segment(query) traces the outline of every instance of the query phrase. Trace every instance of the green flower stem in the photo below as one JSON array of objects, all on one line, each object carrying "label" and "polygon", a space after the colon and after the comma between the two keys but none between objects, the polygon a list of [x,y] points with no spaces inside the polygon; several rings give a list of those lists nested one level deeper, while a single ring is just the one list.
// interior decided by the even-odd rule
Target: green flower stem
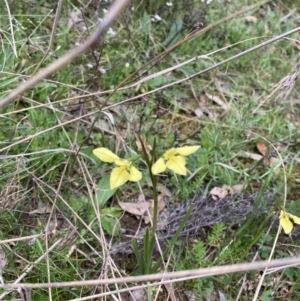
[{"label": "green flower stem", "polygon": [[169,242],[168,245],[163,253],[164,254],[160,257],[152,268],[152,271],[155,272],[159,269],[162,264],[162,259],[167,257],[170,251],[173,247],[178,239],[181,233],[191,214],[194,208],[194,207],[193,203],[188,209],[187,212],[179,226],[177,230]]},{"label": "green flower stem", "polygon": [[158,213],[158,206],[157,183],[157,176],[152,173],[151,169],[154,157],[154,153],[156,148],[156,141],[154,141],[153,150],[150,158],[148,155],[143,143],[139,137],[142,146],[144,157],[145,160],[148,168],[151,179],[151,180],[153,187],[154,210],[153,214],[152,227],[151,233],[147,230],[145,235],[144,238],[144,258],[145,262],[143,270],[144,274],[150,274],[152,270],[153,272],[152,266],[152,262],[154,250],[155,242],[155,236],[157,227]]},{"label": "green flower stem", "polygon": [[126,158],[126,160],[128,160],[132,162],[133,162],[137,161],[143,157],[144,157],[143,154],[139,154],[135,155],[129,158]]},{"label": "green flower stem", "polygon": [[158,215],[158,203],[157,186],[157,176],[153,175],[152,178],[153,191],[154,207],[153,220],[152,231],[152,235],[155,235],[157,225]]}]

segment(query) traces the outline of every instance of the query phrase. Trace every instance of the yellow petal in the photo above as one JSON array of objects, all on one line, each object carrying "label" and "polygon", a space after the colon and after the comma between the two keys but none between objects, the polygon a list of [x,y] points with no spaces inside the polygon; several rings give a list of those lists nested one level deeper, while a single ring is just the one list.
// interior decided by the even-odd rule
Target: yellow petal
[{"label": "yellow petal", "polygon": [[129,174],[127,170],[126,171],[126,166],[121,166],[113,169],[111,174],[110,177],[110,188],[113,189],[123,185],[124,184],[129,180]]},{"label": "yellow petal", "polygon": [[133,166],[131,166],[130,170],[129,181],[130,181],[136,182],[142,179],[142,174],[138,169]]},{"label": "yellow petal", "polygon": [[164,159],[163,158],[159,158],[153,165],[151,169],[152,173],[155,175],[156,175],[165,171],[166,170],[166,166],[164,162]]},{"label": "yellow petal", "polygon": [[176,153],[183,156],[187,156],[197,151],[201,146],[197,145],[199,146],[183,146],[185,147],[176,148]]},{"label": "yellow petal", "polygon": [[121,158],[117,159],[117,160],[113,162],[119,166],[123,166],[127,165],[125,166],[129,167],[131,163],[129,163],[131,162],[125,159],[119,159]]},{"label": "yellow petal", "polygon": [[186,166],[185,168],[186,163],[185,158],[181,156],[174,156],[168,160],[166,164],[167,167],[176,173],[182,175],[186,175],[187,173]]},{"label": "yellow petal", "polygon": [[120,159],[120,158],[108,149],[106,148],[98,148],[93,150],[94,155],[98,157],[98,158],[104,162],[112,163]]},{"label": "yellow petal", "polygon": [[175,148],[172,148],[168,150],[163,154],[163,158],[166,160],[167,160],[176,155],[176,153],[177,153]]},{"label": "yellow petal", "polygon": [[281,211],[280,216],[280,225],[281,225],[283,229],[286,234],[290,234],[293,228],[293,225],[289,218],[289,214],[288,214],[285,212]]},{"label": "yellow petal", "polygon": [[300,218],[294,215],[290,214],[289,215],[290,219],[292,219],[295,224],[296,222],[296,224],[300,225]]},{"label": "yellow petal", "polygon": [[281,210],[280,213],[279,219],[284,218],[285,214],[285,211]]}]

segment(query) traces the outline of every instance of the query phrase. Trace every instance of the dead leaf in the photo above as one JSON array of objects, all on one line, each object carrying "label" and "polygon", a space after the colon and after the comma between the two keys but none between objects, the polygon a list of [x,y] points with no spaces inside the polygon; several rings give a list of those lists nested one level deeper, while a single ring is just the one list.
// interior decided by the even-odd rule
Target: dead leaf
[{"label": "dead leaf", "polygon": [[225,110],[229,110],[230,108],[229,104],[223,101],[218,95],[205,93],[206,97],[210,98],[209,99],[213,101],[220,106]]},{"label": "dead leaf", "polygon": [[258,142],[256,145],[257,148],[260,153],[264,156],[267,154],[268,149],[264,142]]},{"label": "dead leaf", "polygon": [[38,208],[34,210],[29,212],[28,214],[31,215],[36,214],[40,214],[51,213],[52,209],[50,206],[46,205],[43,205]]},{"label": "dead leaf", "polygon": [[221,187],[215,187],[208,193],[212,196],[213,200],[221,200],[228,196],[229,195],[234,195],[239,193],[245,189],[247,185],[243,184],[237,184],[232,186],[224,185]]},{"label": "dead leaf", "polygon": [[215,120],[218,115],[216,112],[211,112],[213,111],[209,108],[211,107],[207,101],[207,96],[206,98],[205,94],[201,93],[199,97],[198,103],[201,109],[202,111],[203,109],[203,114],[207,117],[212,120]]},{"label": "dead leaf", "polygon": [[224,199],[227,195],[232,194],[233,194],[233,191],[230,186],[226,185],[221,186],[223,187],[214,187],[210,192],[210,194],[214,200],[220,200]]},{"label": "dead leaf", "polygon": [[197,117],[205,116],[205,115],[201,109],[197,108],[197,110],[196,108],[194,112]]},{"label": "dead leaf", "polygon": [[247,16],[246,15],[245,20],[250,23],[255,23],[253,24],[257,23],[257,18],[254,16]]},{"label": "dead leaf", "polygon": [[[249,158],[253,160],[258,161],[263,159],[263,157],[262,155],[246,152],[242,153],[241,153],[238,155],[245,158]],[[270,167],[272,167],[275,163],[276,165],[279,159],[275,158],[276,157],[272,157],[268,160],[265,160],[264,163]],[[276,176],[278,175],[280,171],[279,168],[277,168],[273,170],[274,175]]]},{"label": "dead leaf", "polygon": [[[137,218],[141,217],[143,218],[145,223],[147,224],[152,220],[154,211],[154,199],[145,201],[145,197],[142,193],[138,196],[138,200],[137,203],[132,203],[119,201],[119,206],[125,211],[136,216]],[[159,185],[158,184],[157,189],[160,193],[158,196],[158,214],[162,211],[163,211],[166,205],[165,200],[169,200],[167,199],[170,198],[172,194],[171,194],[170,190],[163,185]]]},{"label": "dead leaf", "polygon": [[150,145],[147,143],[145,135],[140,135],[140,140],[137,140],[136,143],[137,146],[139,151],[143,151],[142,143],[144,147],[144,148],[149,156],[150,152],[152,149],[151,145]]},{"label": "dead leaf", "polygon": [[[157,191],[160,192],[165,191],[163,190],[168,190],[169,192],[169,196],[171,196],[171,193],[166,186],[160,183],[158,183],[157,186]],[[152,182],[148,181],[150,182],[147,182],[147,186],[152,188],[153,186]]]},{"label": "dead leaf", "polygon": [[233,188],[234,194],[237,194],[243,191],[247,186],[248,185],[242,184],[238,184],[231,186],[232,190]]},{"label": "dead leaf", "polygon": [[[268,149],[264,142],[260,142],[256,144],[258,151],[264,156],[266,156],[268,152]],[[270,167],[271,168],[275,166],[278,162],[278,159],[274,157],[271,157],[271,158],[264,161],[264,164]],[[277,168],[273,170],[274,175],[276,175],[276,177],[279,173],[279,169]]]},{"label": "dead leaf", "polygon": [[111,113],[104,111],[100,112],[104,114],[105,114],[113,126],[115,125],[115,123],[113,115]]},{"label": "dead leaf", "polygon": [[138,196],[137,203],[141,203],[146,201],[145,198],[145,197],[144,193],[140,193]]},{"label": "dead leaf", "polygon": [[158,184],[158,190],[163,196],[163,197],[167,196],[165,197],[171,197],[172,195],[171,191],[166,187],[163,185]]},{"label": "dead leaf", "polygon": [[[150,216],[148,215],[148,211],[144,214],[143,218],[146,224],[147,224],[152,220],[154,211],[154,200],[152,200],[149,202],[150,204],[149,210]],[[165,207],[164,195],[162,194],[161,193],[158,197],[158,215]]]},{"label": "dead leaf", "polygon": [[151,204],[148,202],[135,203],[123,202],[119,201],[119,206],[125,211],[132,214],[137,216],[141,216],[150,208]]},{"label": "dead leaf", "polygon": [[263,157],[264,156],[255,153],[243,152],[245,153],[241,153],[238,155],[245,158],[249,158],[253,160],[258,161],[262,159]]},{"label": "dead leaf", "polygon": [[125,143],[125,141],[122,136],[119,132],[115,126],[112,128],[114,128],[114,132],[118,140],[124,143]]},{"label": "dead leaf", "polygon": [[[161,192],[159,193],[163,195],[163,197],[167,199],[172,197],[172,193],[171,192],[167,187],[162,184],[158,183],[160,184],[157,184],[157,191],[159,192]],[[153,187],[152,182],[149,182],[147,183],[148,187],[152,188]],[[142,200],[144,200],[144,196],[140,196],[142,197]]]},{"label": "dead leaf", "polygon": [[164,194],[160,194],[158,197],[158,213],[160,213],[165,207],[165,203],[164,199],[165,195]]}]

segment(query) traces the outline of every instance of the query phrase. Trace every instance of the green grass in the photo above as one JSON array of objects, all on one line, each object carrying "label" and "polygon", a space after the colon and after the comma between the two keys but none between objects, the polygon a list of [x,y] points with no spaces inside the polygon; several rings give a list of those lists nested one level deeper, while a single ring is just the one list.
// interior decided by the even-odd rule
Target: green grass
[{"label": "green grass", "polygon": [[[112,278],[135,271],[134,259],[118,257],[105,259],[110,247],[122,238],[122,234],[111,239],[110,233],[120,216],[116,210],[118,200],[129,200],[135,203],[141,193],[148,199],[152,199],[149,170],[141,160],[136,165],[145,174],[139,186],[130,182],[116,191],[113,197],[103,200],[95,189],[104,187],[98,183],[111,173],[111,165],[99,161],[92,153],[93,149],[100,146],[107,147],[124,159],[139,151],[136,144],[138,134],[144,135],[149,145],[157,144],[156,157],[171,147],[200,144],[203,148],[187,158],[187,167],[194,176],[182,177],[167,173],[159,178],[159,183],[172,191],[172,203],[184,202],[201,190],[207,191],[216,186],[246,183],[248,193],[276,190],[277,195],[272,210],[278,210],[287,188],[287,208],[293,213],[299,215],[299,161],[299,89],[297,82],[289,94],[286,90],[275,91],[278,83],[296,70],[298,50],[289,40],[283,39],[241,57],[199,76],[194,74],[234,56],[265,41],[297,27],[300,12],[295,1],[265,4],[220,24],[188,41],[184,41],[197,21],[203,23],[204,28],[258,1],[213,1],[209,6],[197,1],[172,1],[172,7],[158,1],[134,1],[112,27],[116,35],[107,33],[97,46],[27,92],[1,111],[0,118],[2,130],[0,134],[1,170],[0,174],[1,200],[0,207],[1,241],[20,237],[19,241],[2,244],[7,260],[3,275],[5,283],[15,282],[28,264],[33,266],[22,281],[34,283],[97,279],[101,277]],[[36,70],[47,50],[54,16],[52,10],[56,3],[44,1],[37,6],[31,1],[9,3],[13,26],[13,34],[9,26],[9,13],[4,9],[0,17],[1,33],[1,52],[0,99],[38,71],[60,57],[78,43],[82,43],[96,27],[99,18],[103,16],[103,7],[93,2],[83,9],[82,1],[65,0],[53,46],[42,65]],[[256,253],[257,259],[268,259],[273,245],[276,245],[274,258],[283,258],[295,253],[299,240],[295,235],[292,240],[282,234],[276,238],[277,218],[269,234],[269,223],[264,223],[266,216],[262,216],[258,222],[253,216],[229,229],[220,223],[203,230],[203,234],[174,249],[168,266],[169,270],[180,270],[252,261]],[[186,281],[177,286],[179,291],[192,290],[200,299],[215,294],[219,289],[229,301],[237,298],[244,274],[238,273]],[[294,300],[299,293],[299,271],[294,267],[266,276],[266,283],[281,275],[281,283],[290,282],[285,293],[276,287],[262,286],[258,300],[271,300],[271,294],[275,293],[275,300]],[[273,157],[277,157],[275,147],[285,162],[286,183],[282,169],[277,177],[267,164],[246,157],[245,152],[258,154],[257,142],[263,142],[269,147]],[[68,300],[91,295],[94,289],[87,287],[77,287],[73,289],[56,288],[51,290],[52,300]],[[39,237],[31,247],[22,237],[41,234],[49,221],[56,226],[46,242]],[[247,295],[253,297],[258,281],[258,271],[246,274],[247,280],[253,288]],[[32,300],[50,300],[48,289],[32,290]],[[142,67],[178,41],[183,42],[160,60],[154,60],[150,66]],[[199,59],[158,77],[156,73],[202,55]],[[126,85],[111,95],[109,90],[114,89],[128,77]],[[133,84],[149,75],[154,75],[152,79],[130,88]],[[62,243],[47,255],[45,251],[60,239]],[[47,213],[31,214],[31,212],[46,207]],[[71,11],[77,22],[69,27]],[[19,298],[18,292],[12,291],[8,298]],[[256,22],[246,21],[246,16],[255,16]],[[115,262],[122,262],[122,268],[112,268]],[[227,110],[216,103],[216,99],[228,106]],[[256,223],[264,225],[257,234]],[[288,38],[299,39],[299,34],[293,34]],[[248,299],[244,291],[239,300]],[[45,256],[40,262],[35,263],[40,256]]]}]

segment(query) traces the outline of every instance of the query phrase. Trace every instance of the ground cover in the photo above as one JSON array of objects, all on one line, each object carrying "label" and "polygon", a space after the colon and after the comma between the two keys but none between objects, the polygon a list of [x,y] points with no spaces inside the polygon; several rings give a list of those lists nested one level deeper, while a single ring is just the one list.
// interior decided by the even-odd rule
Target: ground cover
[{"label": "ground cover", "polygon": [[[1,108],[0,156],[1,172],[0,235],[2,251],[1,267],[3,282],[46,283],[110,278],[166,271],[176,271],[276,258],[284,258],[297,254],[298,236],[297,219],[290,218],[295,224],[290,236],[280,230],[279,215],[281,210],[299,217],[299,86],[297,79],[299,68],[299,11],[296,1],[212,1],[208,3],[196,1],[132,1],[95,47]],[[36,2],[7,1],[1,17],[1,50],[0,106],[3,98],[76,45],[84,43],[106,13],[111,3],[104,1],[66,1]],[[145,296],[139,295],[135,300],[194,300],[295,300],[299,294],[299,272],[296,266],[265,274],[262,270],[191,279],[157,290],[147,290]],[[137,241],[134,253],[111,252],[116,244],[131,240],[151,223],[146,212],[158,204],[160,217],[170,208],[180,208],[182,221],[188,212],[189,200],[208,200],[212,206],[211,219],[216,222],[199,227],[188,237],[176,236],[171,245],[164,242],[154,243],[149,232],[142,242]],[[92,296],[126,287],[122,285],[83,286],[65,288],[1,291],[0,300],[91,300]],[[185,156],[187,171],[185,176],[171,169],[157,173],[150,166],[169,149],[198,145],[202,147]],[[124,165],[124,159],[133,159],[133,165],[142,173],[142,178],[133,176],[123,185],[111,188],[111,171]],[[92,152],[98,148],[106,148],[120,158],[110,161],[101,160]],[[127,300],[129,293],[111,293],[106,300]],[[228,222],[220,206],[226,203],[232,212],[232,224]],[[233,210],[232,204],[243,203],[252,212],[244,215],[243,209]],[[195,202],[200,214],[203,210],[209,221],[209,212]],[[196,221],[187,225],[199,225],[193,211],[190,216]],[[167,256],[160,256],[167,249]]]}]

